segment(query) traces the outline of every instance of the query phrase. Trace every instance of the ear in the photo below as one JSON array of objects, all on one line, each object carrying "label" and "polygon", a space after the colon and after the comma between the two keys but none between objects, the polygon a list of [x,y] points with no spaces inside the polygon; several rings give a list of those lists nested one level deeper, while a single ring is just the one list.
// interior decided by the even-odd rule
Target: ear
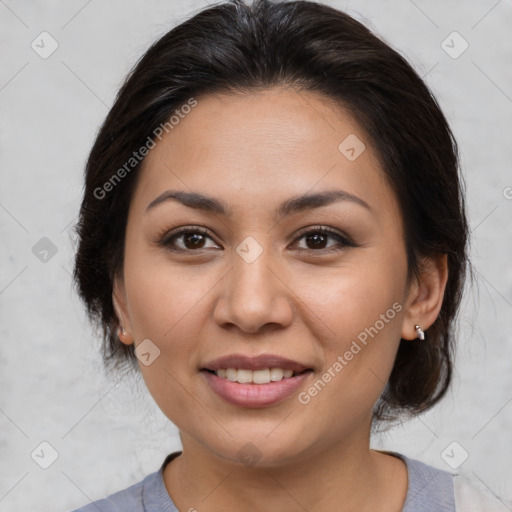
[{"label": "ear", "polygon": [[[112,299],[115,312],[119,321],[118,337],[122,343],[129,345],[133,344],[134,341],[132,333],[132,329],[128,312],[125,288],[123,279],[119,277],[114,278],[113,286]],[[121,331],[121,327],[124,328],[124,332]]]},{"label": "ear", "polygon": [[418,337],[414,325],[418,325],[425,331],[434,323],[438,316],[442,306],[448,275],[447,254],[440,254],[433,256],[426,257],[422,260],[419,278],[412,279],[406,301],[404,320],[401,337],[410,341]]}]

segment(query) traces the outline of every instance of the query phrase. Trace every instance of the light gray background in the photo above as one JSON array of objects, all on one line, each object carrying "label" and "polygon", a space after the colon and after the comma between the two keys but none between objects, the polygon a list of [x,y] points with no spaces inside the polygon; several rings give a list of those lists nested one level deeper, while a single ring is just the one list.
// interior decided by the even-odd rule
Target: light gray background
[{"label": "light gray background", "polygon": [[[1,250],[0,290],[1,314],[0,377],[0,511],[66,511],[135,483],[160,466],[166,454],[180,447],[178,433],[153,402],[141,381],[125,379],[117,383],[103,375],[98,349],[99,343],[71,286],[73,254],[72,230],[81,198],[83,164],[97,132],[126,73],[153,40],[206,5],[206,1],[52,1],[0,0],[2,64],[0,71],[0,132],[2,181],[0,194]],[[436,0],[357,1],[343,0],[325,3],[345,10],[368,25],[406,56],[435,92],[460,144],[473,241],[471,252],[477,280],[465,299],[459,323],[457,369],[450,395],[431,412],[372,441],[375,447],[399,451],[438,467],[451,470],[440,454],[454,441],[460,444],[447,454],[459,459],[465,449],[470,456],[458,469],[506,500],[512,500],[512,333],[512,187],[512,142],[511,0],[454,1]],[[455,30],[470,44],[467,50],[455,60],[444,51],[440,43]],[[42,469],[30,456],[46,440],[58,453],[58,459],[47,469]],[[53,54],[44,60],[30,46],[46,30],[60,45]],[[31,250],[42,237],[49,237],[58,251],[44,263]],[[462,41],[447,39],[456,52]],[[51,452],[43,444],[44,460]]]}]

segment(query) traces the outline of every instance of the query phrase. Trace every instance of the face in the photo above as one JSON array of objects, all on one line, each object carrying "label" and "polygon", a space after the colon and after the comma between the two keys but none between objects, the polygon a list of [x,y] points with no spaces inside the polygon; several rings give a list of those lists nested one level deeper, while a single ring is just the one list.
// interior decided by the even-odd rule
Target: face
[{"label": "face", "polygon": [[[251,94],[206,96],[148,153],[131,203],[127,225],[123,276],[114,283],[114,302],[121,322],[129,333],[121,341],[135,344],[141,360],[139,365],[147,387],[164,414],[179,428],[183,438],[227,460],[239,462],[244,455],[259,457],[261,466],[291,463],[344,443],[367,443],[372,411],[390,373],[401,336],[414,338],[414,327],[406,324],[414,290],[407,282],[407,262],[399,207],[368,138],[353,118],[318,94],[275,88]],[[248,357],[273,356],[273,360],[258,360],[260,373],[229,371],[230,378],[278,379],[287,373],[263,369],[285,367],[290,361],[304,365],[287,378],[267,384],[232,382],[211,372],[215,359],[232,355]],[[165,193],[200,194],[211,199],[199,202]],[[219,365],[250,370],[250,362],[242,360]],[[294,201],[305,194],[317,197]]]}]

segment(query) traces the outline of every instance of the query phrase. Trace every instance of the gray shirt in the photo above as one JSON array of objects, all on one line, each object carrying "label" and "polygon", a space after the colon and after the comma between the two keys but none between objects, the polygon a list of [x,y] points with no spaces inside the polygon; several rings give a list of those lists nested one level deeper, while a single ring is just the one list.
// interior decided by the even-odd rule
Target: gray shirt
[{"label": "gray shirt", "polygon": [[[387,452],[402,459],[406,464],[408,472],[408,488],[405,502],[402,512],[452,512],[460,510],[456,505],[454,486],[454,475],[394,452]],[[168,493],[163,480],[163,473],[165,466],[182,452],[173,452],[167,456],[159,470],[146,476],[143,480],[125,489],[110,495],[106,498],[96,501],[72,512],[179,512]]]}]

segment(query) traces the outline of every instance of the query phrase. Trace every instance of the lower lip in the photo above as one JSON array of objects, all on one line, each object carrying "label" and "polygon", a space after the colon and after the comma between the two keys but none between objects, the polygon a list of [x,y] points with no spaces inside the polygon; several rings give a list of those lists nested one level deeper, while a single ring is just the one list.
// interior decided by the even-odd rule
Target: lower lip
[{"label": "lower lip", "polygon": [[243,407],[256,408],[269,406],[280,402],[292,396],[313,371],[308,371],[290,378],[284,378],[280,381],[263,384],[243,384],[227,380],[207,371],[203,370],[201,372],[214,392],[226,401],[232,404]]}]

